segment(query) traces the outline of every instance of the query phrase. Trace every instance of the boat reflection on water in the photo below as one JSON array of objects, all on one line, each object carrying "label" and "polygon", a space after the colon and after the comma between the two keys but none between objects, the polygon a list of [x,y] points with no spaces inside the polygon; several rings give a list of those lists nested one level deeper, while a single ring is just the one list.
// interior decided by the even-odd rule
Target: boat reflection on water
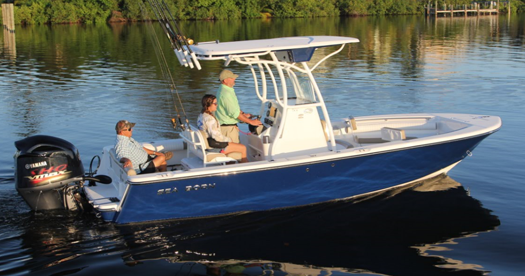
[{"label": "boat reflection on water", "polygon": [[436,245],[458,238],[495,229],[501,222],[477,200],[469,196],[467,191],[457,182],[447,176],[442,175],[424,182],[352,200],[334,202],[292,209],[250,213],[206,219],[169,221],[145,224],[119,225],[103,222],[95,218],[55,217],[26,218],[17,228],[26,228],[21,237],[21,248],[9,248],[9,244],[0,243],[5,249],[4,260],[0,262],[0,271],[16,274],[30,271],[34,274],[53,275],[91,275],[108,271],[116,275],[254,275],[275,274],[322,275],[335,273],[353,275],[358,273],[388,275],[484,275],[483,264],[463,264],[461,260],[451,261],[436,250]]},{"label": "boat reflection on water", "polygon": [[168,222],[161,225],[138,225],[118,227],[125,237],[128,250],[122,257],[126,264],[136,266],[152,260],[161,259],[174,263],[178,267],[173,269],[187,275],[223,275],[232,274],[259,275],[281,271],[287,274],[301,274],[318,275],[331,274],[336,271],[348,273],[375,273],[383,275],[432,275],[450,272],[458,275],[462,271],[469,275],[483,275],[482,266],[466,264],[462,267],[446,267],[447,262],[444,257],[431,256],[421,249],[432,249],[431,245],[480,232],[493,230],[500,224],[499,220],[477,200],[471,197],[461,184],[446,176],[441,176],[410,186],[371,195],[350,201],[329,203],[295,209],[253,213],[212,219]]}]

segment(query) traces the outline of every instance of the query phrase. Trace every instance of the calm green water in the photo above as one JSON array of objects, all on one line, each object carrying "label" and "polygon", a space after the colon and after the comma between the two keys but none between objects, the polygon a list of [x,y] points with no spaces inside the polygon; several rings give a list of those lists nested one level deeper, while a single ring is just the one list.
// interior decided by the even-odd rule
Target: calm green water
[{"label": "calm green water", "polygon": [[[525,254],[524,160],[525,52],[525,18],[518,16],[427,19],[415,16],[372,18],[271,19],[267,20],[181,22],[184,32],[196,41],[226,41],[302,35],[335,35],[357,37],[362,42],[347,47],[318,69],[318,79],[332,118],[377,114],[428,112],[474,113],[501,116],[504,128],[480,144],[472,156],[451,171],[450,178],[438,179],[421,187],[399,192],[396,196],[385,195],[358,203],[331,204],[291,211],[261,213],[208,220],[119,227],[101,222],[91,216],[73,217],[61,214],[58,218],[31,214],[14,188],[13,163],[14,141],[36,134],[54,135],[68,140],[79,148],[85,166],[106,145],[114,143],[114,124],[122,118],[138,123],[134,135],[139,141],[177,137],[169,122],[174,113],[146,26],[142,24],[92,26],[18,26],[14,36],[4,32],[0,45],[0,274],[87,275],[112,273],[116,275],[174,275],[221,275],[241,273],[249,275],[285,274],[408,275],[523,275]],[[222,62],[204,62],[201,72],[180,67],[164,38],[160,37],[188,117],[193,122],[196,118],[200,99],[204,93],[215,91]],[[235,86],[244,110],[255,109],[249,70],[233,64],[231,69],[241,75]],[[425,192],[437,188],[442,191]]]}]

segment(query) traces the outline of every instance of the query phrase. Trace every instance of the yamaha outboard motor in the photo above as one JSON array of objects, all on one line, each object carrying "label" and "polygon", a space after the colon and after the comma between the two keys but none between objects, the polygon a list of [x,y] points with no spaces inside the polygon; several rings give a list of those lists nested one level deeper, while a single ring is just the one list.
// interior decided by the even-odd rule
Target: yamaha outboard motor
[{"label": "yamaha outboard motor", "polygon": [[98,181],[100,180],[84,176],[84,168],[77,149],[74,145],[62,139],[50,136],[41,135],[37,135],[14,142],[17,149],[15,156],[15,170],[16,188],[18,192],[25,200],[32,210],[50,210],[57,209],[76,210],[81,207],[80,202],[82,198],[80,194],[80,189],[86,179]]}]

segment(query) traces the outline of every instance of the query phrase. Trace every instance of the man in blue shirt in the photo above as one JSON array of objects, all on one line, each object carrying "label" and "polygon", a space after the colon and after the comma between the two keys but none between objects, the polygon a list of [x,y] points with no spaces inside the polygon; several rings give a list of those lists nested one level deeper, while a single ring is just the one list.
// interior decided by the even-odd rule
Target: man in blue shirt
[{"label": "man in blue shirt", "polygon": [[166,171],[167,167],[166,158],[163,153],[150,150],[144,147],[138,142],[131,137],[133,128],[136,123],[131,123],[126,120],[122,120],[117,123],[115,128],[117,133],[115,148],[117,158],[123,164],[124,168],[132,167],[136,171],[140,173],[149,173],[159,171]]}]

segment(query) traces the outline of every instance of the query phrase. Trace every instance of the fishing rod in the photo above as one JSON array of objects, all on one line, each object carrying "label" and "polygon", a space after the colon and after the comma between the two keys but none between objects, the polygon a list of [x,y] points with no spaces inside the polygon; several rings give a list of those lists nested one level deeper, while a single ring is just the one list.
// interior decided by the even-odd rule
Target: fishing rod
[{"label": "fishing rod", "polygon": [[177,22],[173,16],[167,5],[164,0],[161,0],[163,5],[165,9],[168,13],[177,30],[177,32],[181,35],[180,39],[185,43],[186,48],[190,54],[191,57],[194,63],[198,70],[202,70],[200,64],[197,60],[195,53],[191,49],[190,45],[194,43],[192,39],[190,44],[190,39],[187,39],[183,34]]},{"label": "fishing rod", "polygon": [[[178,127],[185,131],[185,124],[190,128],[188,119],[185,111],[179,94],[170,70],[169,65],[165,56],[162,50],[161,44],[155,31],[151,23],[146,25],[150,28],[150,37],[154,46],[154,50],[160,66],[162,76],[167,82],[168,88],[170,92],[169,94],[171,97],[171,101],[175,110],[177,119],[173,118],[171,120],[174,130]],[[150,18],[147,14],[146,8],[142,2],[139,2],[144,18]],[[186,124],[183,123],[179,110],[178,106],[179,104],[186,122]],[[175,42],[170,39],[172,47],[180,46]],[[163,30],[167,33],[169,39],[170,35],[167,31],[163,26]],[[175,94],[177,96],[178,104],[174,97]],[[156,15],[158,19],[162,17]],[[172,38],[174,34],[172,32],[171,36]],[[152,5],[152,10],[154,9]]]},{"label": "fishing rod", "polygon": [[[155,9],[155,14],[158,20],[161,22],[162,26],[171,42],[177,45],[177,49],[176,54],[179,59],[179,62],[185,66],[189,66],[191,68],[197,67],[199,70],[201,69],[200,64],[197,59],[190,47],[191,45],[183,34],[179,26],[170,11],[166,3],[162,0],[160,2],[157,0],[148,0],[153,9]],[[172,21],[175,26],[175,29],[171,23]]]},{"label": "fishing rod", "polygon": [[177,38],[178,34],[174,30],[167,19],[157,1],[153,0],[147,0],[152,10],[169,40],[176,55],[178,59],[180,64],[185,66],[189,66],[186,59],[183,55],[183,50],[182,45]]},{"label": "fishing rod", "polygon": [[162,23],[161,26],[167,35],[170,42],[176,49],[180,50],[182,45],[181,45],[179,41],[175,39],[176,35],[176,34],[173,30],[169,24],[165,24],[166,20],[166,18],[164,17],[162,12],[159,7],[157,2],[151,0],[147,0],[158,21]]},{"label": "fishing rod", "polygon": [[[165,23],[167,28],[169,28],[176,36],[172,38],[179,42],[181,53],[184,57],[184,59],[190,67],[193,68],[193,63],[200,71],[201,67],[200,64],[197,60],[195,55],[191,49],[190,44],[186,38],[183,34],[178,24],[164,0],[160,0],[163,6],[160,5],[158,0],[148,0],[156,3],[160,10]],[[186,113],[182,104],[182,101],[178,92],[176,94],[187,123],[189,127],[189,122],[187,118]],[[179,116],[179,124],[183,127],[184,125]],[[190,56],[193,58],[193,62],[189,58],[187,50],[190,52]],[[172,118],[172,123],[175,129],[176,127],[175,121]],[[181,42],[181,41],[185,43],[186,48],[185,50]],[[176,28],[175,30],[170,22],[173,22]],[[172,84],[174,87],[174,83],[170,73],[170,77],[172,80]]]}]

